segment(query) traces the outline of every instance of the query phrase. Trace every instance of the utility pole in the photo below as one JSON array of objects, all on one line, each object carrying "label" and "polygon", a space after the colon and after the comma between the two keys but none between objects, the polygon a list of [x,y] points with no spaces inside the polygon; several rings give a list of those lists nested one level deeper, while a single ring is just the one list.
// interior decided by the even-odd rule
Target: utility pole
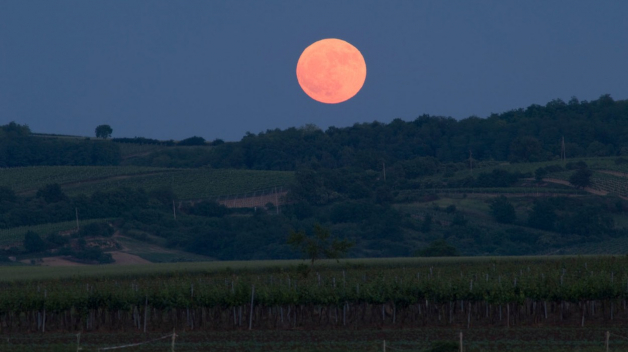
[{"label": "utility pole", "polygon": [[566,158],[565,150],[565,147],[564,136],[562,136],[561,145],[561,158],[564,162]]},{"label": "utility pole", "polygon": [[469,151],[469,163],[471,174],[473,171],[473,167],[472,152],[470,148]]},{"label": "utility pole", "polygon": [[76,221],[77,231],[80,230],[79,226],[78,211],[76,207],[75,208]]},{"label": "utility pole", "polygon": [[173,200],[172,199],[173,209],[174,220],[176,220],[176,214],[175,201]]},{"label": "utility pole", "polygon": [[381,162],[383,163],[383,177],[385,183],[386,181],[386,174],[385,161]]}]

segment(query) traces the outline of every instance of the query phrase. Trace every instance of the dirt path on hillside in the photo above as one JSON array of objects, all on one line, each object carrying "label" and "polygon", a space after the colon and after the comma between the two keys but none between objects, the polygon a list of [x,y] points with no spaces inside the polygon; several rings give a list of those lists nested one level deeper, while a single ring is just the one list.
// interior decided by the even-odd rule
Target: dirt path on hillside
[{"label": "dirt path on hillside", "polygon": [[[118,251],[112,252],[106,252],[111,254],[115,262],[107,265],[122,265],[145,264],[150,264],[151,262],[140,257],[135,255]],[[41,258],[41,261],[38,263],[42,266],[93,266],[99,264],[85,264],[71,261],[59,256],[55,257],[49,257]],[[30,260],[22,260],[23,263],[30,264]]]},{"label": "dirt path on hillside", "polygon": [[228,199],[223,199],[207,198],[183,200],[179,201],[177,206],[180,210],[183,204],[188,204],[193,206],[204,201],[214,201],[228,208],[246,208],[263,207],[267,204],[270,203],[274,205],[279,204],[279,206],[286,204],[285,197],[289,191],[279,191],[281,192],[272,193],[256,196]]},{"label": "dirt path on hillside", "polygon": [[[574,187],[568,181],[559,179],[548,178],[544,178],[543,181],[553,183],[565,185],[572,187]],[[589,187],[585,187],[584,190],[586,192],[598,195],[606,195],[609,193],[608,192],[595,189]]]},{"label": "dirt path on hillside", "polygon": [[223,205],[229,208],[243,208],[264,207],[266,204],[271,203],[276,206],[285,204],[283,201],[288,192],[284,191],[285,192],[280,192],[264,195],[252,197],[231,199],[225,200],[219,200],[218,203]]},{"label": "dirt path on hillside", "polygon": [[112,256],[115,261],[116,262],[112,264],[119,265],[144,264],[150,264],[151,262],[140,257],[136,255],[129,254],[124,252],[115,251],[113,252],[108,252],[112,254]]},{"label": "dirt path on hillside", "polygon": [[[85,266],[88,264],[84,264],[75,262],[65,259],[62,257],[44,257],[46,258],[41,258],[40,266]],[[30,260],[22,260],[21,262],[28,264],[30,263]]]},{"label": "dirt path on hillside", "polygon": [[597,172],[616,176],[626,178],[628,178],[628,173],[618,172],[619,171],[601,170],[594,170]]}]

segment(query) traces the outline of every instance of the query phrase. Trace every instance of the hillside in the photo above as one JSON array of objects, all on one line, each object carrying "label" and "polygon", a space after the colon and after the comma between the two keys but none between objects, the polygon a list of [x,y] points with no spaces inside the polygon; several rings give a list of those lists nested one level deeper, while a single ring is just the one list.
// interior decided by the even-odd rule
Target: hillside
[{"label": "hillside", "polygon": [[[10,167],[0,171],[0,242],[5,246],[0,255],[29,259],[60,253],[70,258],[84,257],[86,252],[98,261],[110,262],[107,252],[142,256],[154,261],[195,260],[289,259],[299,256],[285,242],[290,231],[311,231],[316,222],[329,229],[334,236],[353,241],[350,257],[376,257],[438,255],[444,242],[450,252],[466,255],[508,255],[622,253],[628,233],[628,139],[628,103],[603,96],[595,102],[557,101],[482,118],[460,120],[423,116],[412,122],[357,124],[352,127],[322,131],[313,126],[246,135],[240,142],[206,142],[197,136],[179,142],[134,138],[107,140],[30,133],[29,128],[13,123],[0,128],[0,164]],[[572,184],[575,174],[585,175],[584,184]],[[565,139],[565,159],[560,159],[562,135]],[[30,230],[34,239],[27,247],[24,238]],[[76,216],[85,227],[75,231]]]}]

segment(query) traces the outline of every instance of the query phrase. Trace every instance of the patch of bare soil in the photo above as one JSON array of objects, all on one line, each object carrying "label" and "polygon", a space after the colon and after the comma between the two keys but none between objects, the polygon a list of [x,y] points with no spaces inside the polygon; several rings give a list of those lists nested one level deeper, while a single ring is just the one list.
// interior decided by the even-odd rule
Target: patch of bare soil
[{"label": "patch of bare soil", "polygon": [[151,262],[142,258],[138,256],[127,253],[116,251],[112,252],[109,252],[112,256],[115,261],[113,264],[116,265],[122,265],[143,264],[150,264]]},{"label": "patch of bare soil", "polygon": [[[42,266],[84,266],[89,264],[85,264],[72,261],[65,259],[62,257],[47,257],[45,258],[41,258],[40,262],[38,263]],[[30,263],[30,260],[24,260],[21,262]]]},{"label": "patch of bare soil", "polygon": [[[559,179],[548,178],[544,178],[543,181],[553,183],[561,184],[565,185],[572,186],[568,181]],[[606,195],[609,193],[607,192],[595,189],[589,187],[585,187],[584,190],[586,192],[598,195]]]},{"label": "patch of bare soil", "polygon": [[[109,252],[112,256],[115,262],[109,265],[122,265],[145,264],[149,264],[152,263],[138,256],[118,251]],[[38,264],[42,266],[75,266],[98,265],[96,264],[85,264],[71,261],[59,256],[55,257],[47,257],[38,259]],[[30,259],[20,261],[24,263],[30,264]]]},{"label": "patch of bare soil", "polygon": [[628,173],[618,172],[619,171],[601,170],[595,170],[598,172],[612,175],[620,177],[628,178]]},{"label": "patch of bare soil", "polygon": [[280,204],[279,205],[285,204],[283,201],[288,192],[284,191],[265,195],[243,198],[222,200],[218,200],[218,203],[223,205],[229,208],[244,208],[263,207],[267,205],[265,204],[271,203],[274,205]]}]

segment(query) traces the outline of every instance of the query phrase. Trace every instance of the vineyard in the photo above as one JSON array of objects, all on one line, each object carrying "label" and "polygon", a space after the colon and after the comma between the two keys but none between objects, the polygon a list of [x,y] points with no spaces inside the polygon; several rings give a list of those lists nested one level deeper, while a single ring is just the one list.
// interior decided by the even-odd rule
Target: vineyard
[{"label": "vineyard", "polygon": [[[593,174],[591,178],[591,187],[594,189],[606,192],[611,194],[624,196],[628,196],[628,178],[618,176],[598,171],[593,171]],[[562,171],[564,172],[552,173],[550,177],[567,181],[573,173],[573,171]]]},{"label": "vineyard", "polygon": [[260,270],[232,270],[197,272],[175,272],[147,275],[118,275],[57,280],[17,281],[3,283],[0,293],[0,332],[4,334],[42,331],[122,331],[132,329],[139,331],[256,329],[351,329],[381,327],[469,328],[473,327],[558,326],[620,326],[628,323],[628,257],[584,257],[553,260],[525,259],[435,262],[380,265],[360,264],[334,268],[322,266],[308,273],[306,267],[289,267]]},{"label": "vineyard", "polygon": [[[39,225],[18,227],[7,229],[0,229],[0,246],[7,245],[11,245],[24,240],[24,236],[28,231],[32,231],[42,235],[46,235],[63,231],[67,231],[76,229],[76,221],[65,221],[67,222],[51,223]],[[96,222],[106,221],[109,219],[92,219],[90,220],[82,220],[79,225],[87,225]]]},{"label": "vineyard", "polygon": [[602,190],[607,192],[613,194],[624,196],[628,196],[628,178],[620,177],[600,172],[594,172],[594,175],[591,180],[594,188]]},{"label": "vineyard", "polygon": [[0,185],[8,187],[18,193],[37,189],[49,184],[56,183],[62,185],[70,183],[83,182],[123,176],[133,176],[161,172],[168,172],[173,170],[164,168],[138,167],[95,166],[38,166],[36,167],[31,167],[9,168],[0,170]]},{"label": "vineyard", "polygon": [[220,196],[234,194],[241,194],[274,187],[287,186],[293,179],[293,173],[289,172],[218,169],[168,169],[172,171],[119,179],[108,179],[94,184],[76,185],[66,190],[70,194],[76,194],[83,193],[88,194],[98,191],[109,191],[121,187],[142,188],[148,191],[162,188],[171,187],[178,198],[183,200],[213,198]]},{"label": "vineyard", "polygon": [[110,191],[121,187],[142,188],[148,191],[164,188],[171,187],[179,199],[194,199],[209,198],[233,194],[239,194],[288,185],[293,179],[293,173],[277,171],[234,170],[226,169],[182,169],[123,166],[44,166],[38,167],[11,168],[0,170],[0,185],[11,187],[16,193],[32,192],[48,184],[56,183],[61,185],[64,191],[70,195],[85,194],[91,194],[97,191]]}]

